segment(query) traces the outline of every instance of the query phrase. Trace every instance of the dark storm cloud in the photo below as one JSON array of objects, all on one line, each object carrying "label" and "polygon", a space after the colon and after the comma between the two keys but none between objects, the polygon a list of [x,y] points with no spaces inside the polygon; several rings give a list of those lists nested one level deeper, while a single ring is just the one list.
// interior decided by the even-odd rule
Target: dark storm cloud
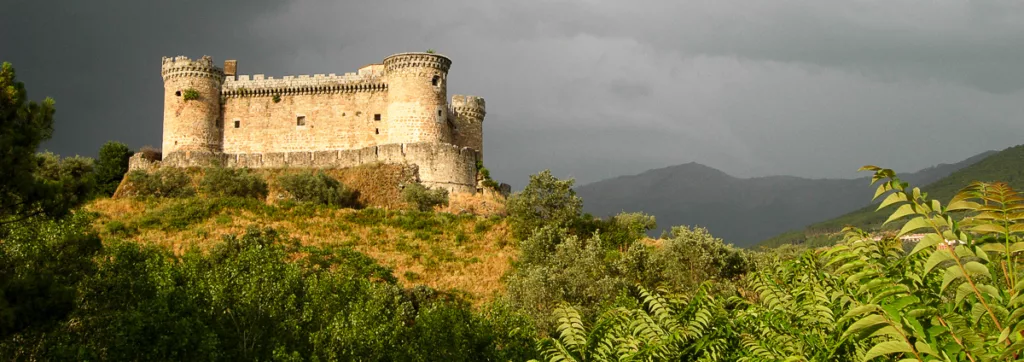
[{"label": "dark storm cloud", "polygon": [[255,2],[17,2],[0,16],[0,34],[18,33],[18,37],[0,37],[0,58],[13,61],[33,96],[53,95],[58,101],[58,131],[47,147],[59,152],[91,154],[106,139],[124,140],[133,146],[160,143],[161,88],[157,65],[161,56],[210,54],[218,61],[238,58],[240,73],[278,75],[346,72],[395,52],[436,49],[454,60],[448,93],[485,96],[489,108],[484,132],[486,161],[494,176],[521,188],[529,174],[548,168],[584,182],[695,160],[740,176],[783,174],[820,177],[848,176],[861,164],[878,163],[899,169],[916,169],[1019,143],[1024,136],[1024,70],[1024,3],[1005,1],[850,1],[846,0],[668,1],[404,1],[342,2],[321,0]]}]

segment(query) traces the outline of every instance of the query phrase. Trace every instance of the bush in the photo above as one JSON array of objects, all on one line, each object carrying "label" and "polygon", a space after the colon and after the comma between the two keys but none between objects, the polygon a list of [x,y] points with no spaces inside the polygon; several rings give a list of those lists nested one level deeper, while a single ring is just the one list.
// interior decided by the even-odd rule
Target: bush
[{"label": "bush", "polygon": [[184,91],[182,96],[184,101],[196,100],[200,98],[200,94],[199,93],[196,89],[190,88],[185,90]]},{"label": "bush", "polygon": [[129,236],[136,233],[137,229],[120,221],[114,220],[107,223],[104,227],[108,233],[117,236],[124,237]]},{"label": "bush", "polygon": [[97,180],[98,192],[104,195],[109,196],[113,195],[119,185],[127,172],[129,164],[129,159],[134,153],[124,143],[110,141],[106,143],[100,148],[99,157],[96,163],[95,171]]},{"label": "bush", "polygon": [[60,217],[64,215],[71,209],[91,199],[94,195],[96,188],[93,159],[79,156],[62,158],[50,152],[45,152],[36,155],[35,177],[40,187],[36,195],[40,196],[39,205],[43,211],[47,209],[49,216]]},{"label": "bush", "polygon": [[151,161],[162,161],[162,151],[154,147],[150,146],[143,146],[139,151],[144,159]]},{"label": "bush", "polygon": [[421,184],[417,183],[410,183],[405,185],[402,194],[403,200],[413,205],[418,211],[432,211],[435,206],[447,206],[449,202],[449,194],[447,190],[443,189],[430,190]]},{"label": "bush", "polygon": [[520,240],[525,240],[535,231],[546,225],[553,225],[557,227],[569,227],[577,224],[580,219],[583,201],[572,188],[574,180],[557,180],[548,169],[540,173],[530,176],[530,181],[524,190],[511,196],[508,200],[506,208],[509,215],[510,227],[513,236]]},{"label": "bush", "polygon": [[322,172],[304,172],[280,177],[279,182],[281,187],[296,201],[338,207],[357,207],[356,195],[344,185],[337,180]]},{"label": "bush", "polygon": [[129,173],[127,177],[132,186],[133,190],[135,196],[144,197],[148,196],[161,197],[189,197],[195,195],[195,190],[191,183],[190,177],[181,169],[170,167],[166,167],[153,172],[148,173],[140,170],[136,170]]},{"label": "bush", "polygon": [[91,216],[84,213],[77,213],[61,220],[48,220],[41,218],[32,218],[19,222],[0,225],[0,235],[4,235],[0,244],[0,341],[12,334],[35,328],[46,328],[49,323],[59,321],[74,310],[77,304],[76,289],[80,281],[96,271],[92,257],[103,248],[100,239],[90,232]]},{"label": "bush", "polygon": [[206,169],[204,176],[200,183],[200,189],[206,194],[211,196],[228,197],[237,197],[263,199],[267,196],[268,190],[267,183],[257,174],[247,169],[240,169],[215,167]]}]

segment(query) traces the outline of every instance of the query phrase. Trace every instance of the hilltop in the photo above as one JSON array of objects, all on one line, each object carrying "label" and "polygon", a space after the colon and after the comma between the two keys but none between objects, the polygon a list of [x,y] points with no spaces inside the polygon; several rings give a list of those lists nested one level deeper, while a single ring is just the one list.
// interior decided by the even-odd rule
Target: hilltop
[{"label": "hilltop", "polygon": [[[999,181],[1006,182],[1016,190],[1024,190],[1024,145],[1019,145],[997,152],[987,153],[984,159],[951,173],[947,176],[929,183],[925,183],[897,174],[901,178],[913,187],[919,187],[933,199],[946,203],[961,189],[974,181],[990,182]],[[807,244],[814,245],[831,244],[840,237],[836,235],[843,227],[849,225],[872,231],[877,231],[888,215],[887,211],[875,212],[876,206],[873,204],[825,221],[812,224],[803,229],[790,231],[760,242],[759,246],[773,247],[785,244]],[[885,227],[900,227],[899,222]]]},{"label": "hilltop", "polygon": [[[260,200],[236,198],[192,197],[179,199],[159,198],[103,198],[95,200],[84,206],[84,210],[97,213],[93,226],[103,240],[121,239],[145,245],[155,245],[179,255],[193,248],[204,250],[219,243],[225,236],[244,234],[248,227],[272,227],[284,237],[301,246],[313,246],[338,251],[350,250],[367,255],[381,265],[390,269],[400,283],[409,287],[422,284],[441,290],[456,290],[468,293],[477,302],[485,301],[502,289],[499,279],[509,268],[516,249],[509,239],[505,218],[497,216],[458,215],[450,212],[423,212],[411,210],[377,208],[351,209],[289,203],[268,204]],[[452,207],[468,203],[459,196],[452,199]],[[458,211],[448,207],[442,211]]]},{"label": "hilltop", "polygon": [[[584,200],[584,211],[603,217],[623,212],[641,211],[656,216],[660,232],[677,225],[694,225],[708,228],[713,234],[739,246],[751,246],[768,236],[803,227],[814,222],[838,216],[868,204],[874,189],[869,184],[868,178],[848,179],[812,179],[789,176],[774,176],[751,178],[737,178],[714,168],[697,163],[690,163],[646,171],[636,175],[618,177],[580,186],[576,190]],[[967,166],[979,161],[992,153],[986,152],[953,164],[941,164],[901,176],[908,181],[917,184],[931,183]]]}]

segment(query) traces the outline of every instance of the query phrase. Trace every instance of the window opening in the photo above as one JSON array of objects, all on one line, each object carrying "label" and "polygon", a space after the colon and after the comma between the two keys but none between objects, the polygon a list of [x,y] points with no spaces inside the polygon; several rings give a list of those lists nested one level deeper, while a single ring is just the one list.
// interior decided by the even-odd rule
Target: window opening
[{"label": "window opening", "polygon": [[381,114],[374,114],[374,120],[376,121],[380,121],[381,119]]},{"label": "window opening", "polygon": [[240,128],[240,120],[234,120],[234,128]]},{"label": "window opening", "polygon": [[438,86],[439,84],[440,77],[436,75],[432,77],[432,85],[434,86]]},{"label": "window opening", "polygon": [[180,98],[181,94],[181,91],[180,90],[175,92],[175,96],[179,96]]},{"label": "window opening", "polygon": [[305,126],[306,124],[306,117],[304,116],[297,116],[297,126]]},{"label": "window opening", "polygon": [[379,128],[375,128],[375,134],[379,134]]}]

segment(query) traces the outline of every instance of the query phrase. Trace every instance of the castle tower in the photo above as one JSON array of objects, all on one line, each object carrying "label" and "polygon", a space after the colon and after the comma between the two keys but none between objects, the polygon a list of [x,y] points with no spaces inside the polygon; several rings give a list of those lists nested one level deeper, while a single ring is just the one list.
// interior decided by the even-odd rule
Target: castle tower
[{"label": "castle tower", "polygon": [[478,158],[482,159],[483,143],[483,120],[486,113],[485,102],[483,98],[473,96],[453,95],[451,103],[451,108],[453,115],[455,128],[453,134],[453,139],[455,144],[463,147],[467,147],[476,150],[478,154]]},{"label": "castle tower", "polygon": [[163,136],[162,152],[165,156],[177,152],[221,153],[223,148],[223,133],[221,117],[221,88],[225,78],[224,70],[214,66],[212,58],[208,56],[195,60],[182,56],[171,58],[165,56],[162,60],[162,74],[165,89],[164,100]]},{"label": "castle tower", "polygon": [[430,53],[400,53],[385,58],[383,62],[388,86],[389,104],[387,110],[389,131],[388,136],[388,143],[446,142],[451,144],[451,135],[448,114],[446,86],[447,74],[451,64],[451,60],[441,55]]}]

